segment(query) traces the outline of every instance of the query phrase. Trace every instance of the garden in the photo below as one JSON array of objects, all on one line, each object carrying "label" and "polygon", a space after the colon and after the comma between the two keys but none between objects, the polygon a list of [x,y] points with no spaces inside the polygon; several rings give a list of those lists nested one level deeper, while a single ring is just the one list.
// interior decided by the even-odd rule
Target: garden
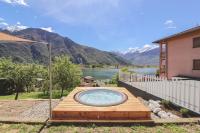
[{"label": "garden", "polygon": [[[18,63],[14,62],[11,58],[1,58],[0,61],[0,99],[8,100],[15,99],[15,100],[20,99],[48,99],[49,97],[48,91],[49,85],[48,66],[34,63]],[[63,56],[59,57],[55,57],[53,61],[52,67],[53,79],[53,93],[52,97],[56,99],[68,94],[74,87],[80,84],[80,83],[82,72],[78,65],[73,64],[67,56]]]}]

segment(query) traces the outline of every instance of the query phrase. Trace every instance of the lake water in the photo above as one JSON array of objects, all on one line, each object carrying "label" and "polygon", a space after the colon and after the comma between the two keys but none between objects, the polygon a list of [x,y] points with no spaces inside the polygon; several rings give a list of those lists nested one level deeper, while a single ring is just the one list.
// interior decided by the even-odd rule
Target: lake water
[{"label": "lake water", "polygon": [[[87,68],[83,69],[83,74],[84,78],[86,76],[91,76],[95,78],[96,79],[101,80],[106,79],[110,79],[120,70],[118,69],[98,69]],[[130,69],[130,70],[140,74],[149,74],[151,75],[156,73],[157,68],[132,68],[134,69]]]}]

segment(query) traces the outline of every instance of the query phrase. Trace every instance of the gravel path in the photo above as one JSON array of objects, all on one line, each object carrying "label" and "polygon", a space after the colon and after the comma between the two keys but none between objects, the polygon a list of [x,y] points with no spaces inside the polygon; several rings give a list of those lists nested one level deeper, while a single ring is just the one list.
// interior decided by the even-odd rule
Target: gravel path
[{"label": "gravel path", "polygon": [[[11,100],[9,101],[0,101],[0,121],[8,121],[25,122],[42,122],[46,121],[49,115],[49,101],[47,100],[20,100],[14,101],[16,100]],[[52,100],[52,108],[53,108],[58,104],[60,100]]]},{"label": "gravel path", "polygon": [[[42,102],[37,104],[33,106],[27,110],[23,112],[20,114],[19,114],[18,118],[26,121],[29,120],[30,120],[30,121],[35,119],[42,120],[46,120],[48,118],[49,114],[49,101],[44,101]],[[52,100],[52,108],[54,108],[59,102],[59,100]]]}]

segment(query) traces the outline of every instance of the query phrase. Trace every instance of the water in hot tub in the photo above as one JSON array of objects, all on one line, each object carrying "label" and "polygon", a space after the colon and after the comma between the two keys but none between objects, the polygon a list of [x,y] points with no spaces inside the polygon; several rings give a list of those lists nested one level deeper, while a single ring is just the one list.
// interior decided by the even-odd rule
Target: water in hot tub
[{"label": "water in hot tub", "polygon": [[80,101],[84,102],[84,103],[96,105],[101,105],[114,104],[119,102],[123,100],[123,98],[122,94],[114,91],[103,89],[97,89],[93,90],[87,91],[81,94],[79,98],[80,98]]}]

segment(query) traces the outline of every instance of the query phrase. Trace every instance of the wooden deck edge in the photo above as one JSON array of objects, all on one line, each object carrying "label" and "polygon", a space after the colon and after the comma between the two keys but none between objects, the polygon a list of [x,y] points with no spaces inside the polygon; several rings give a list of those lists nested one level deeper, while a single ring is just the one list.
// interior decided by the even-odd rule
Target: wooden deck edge
[{"label": "wooden deck edge", "polygon": [[76,124],[78,123],[83,124],[88,124],[92,123],[99,124],[123,124],[121,125],[126,124],[143,124],[147,125],[146,124],[150,125],[154,124],[154,121],[152,120],[49,120],[48,122],[53,124],[57,124],[61,123],[61,124],[63,123],[70,124],[68,123],[73,124],[71,123]]},{"label": "wooden deck edge", "polygon": [[19,123],[28,124],[44,124],[49,120],[41,121],[27,121],[13,120],[0,120],[0,123],[11,124],[21,124]]}]

